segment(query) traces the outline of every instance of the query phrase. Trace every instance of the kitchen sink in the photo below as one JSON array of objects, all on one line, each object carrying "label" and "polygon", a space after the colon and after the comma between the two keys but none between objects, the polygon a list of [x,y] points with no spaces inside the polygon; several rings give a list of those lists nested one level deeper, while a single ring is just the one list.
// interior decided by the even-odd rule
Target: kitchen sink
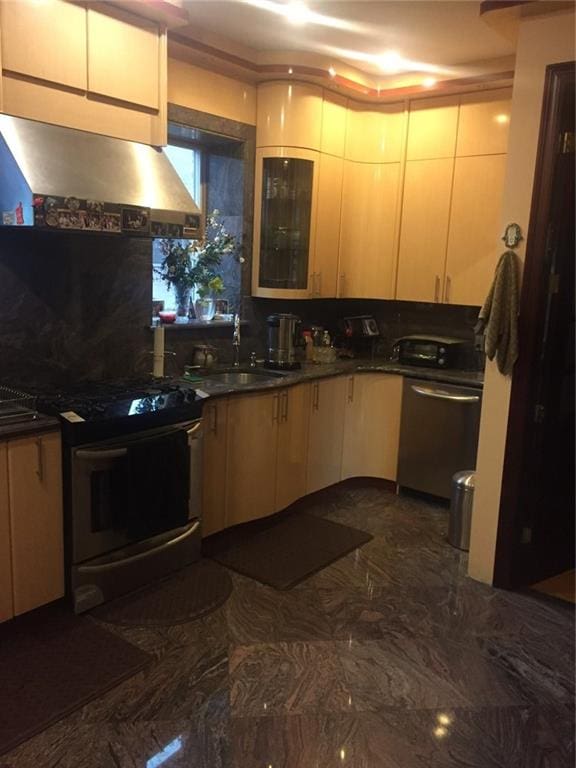
[{"label": "kitchen sink", "polygon": [[225,371],[215,371],[203,376],[204,380],[211,381],[218,383],[234,385],[247,385],[260,383],[282,377],[283,374],[270,371],[249,371],[227,370]]}]

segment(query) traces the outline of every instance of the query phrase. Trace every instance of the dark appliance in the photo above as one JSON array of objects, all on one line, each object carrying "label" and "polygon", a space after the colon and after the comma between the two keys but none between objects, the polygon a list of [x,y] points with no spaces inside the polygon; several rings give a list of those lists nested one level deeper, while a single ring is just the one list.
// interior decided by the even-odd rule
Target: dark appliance
[{"label": "dark appliance", "polygon": [[38,410],[49,415],[59,415],[62,427],[65,526],[68,590],[77,614],[108,600],[135,589],[199,559],[200,545],[202,450],[202,408],[205,395],[184,383],[148,377],[140,380],[98,383],[54,395],[39,395]]},{"label": "dark appliance", "polygon": [[462,339],[449,337],[421,335],[412,335],[400,338],[395,342],[393,350],[394,356],[401,364],[437,368],[466,368],[465,356],[470,347],[470,342]]},{"label": "dark appliance", "polygon": [[293,370],[301,367],[301,363],[296,360],[296,349],[300,342],[299,333],[301,322],[299,317],[294,314],[272,314],[267,318],[268,330],[268,351],[265,366],[272,369],[285,370]]},{"label": "dark appliance", "polygon": [[447,499],[451,496],[452,477],[458,471],[475,469],[476,463],[482,394],[482,389],[416,379],[404,378],[397,480],[398,485]]}]

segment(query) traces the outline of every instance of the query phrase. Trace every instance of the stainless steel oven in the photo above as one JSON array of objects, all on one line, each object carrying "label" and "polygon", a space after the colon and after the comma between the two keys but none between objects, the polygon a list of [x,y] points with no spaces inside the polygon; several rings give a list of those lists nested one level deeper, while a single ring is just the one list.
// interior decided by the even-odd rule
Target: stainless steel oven
[{"label": "stainless steel oven", "polygon": [[202,424],[200,418],[68,448],[70,541],[71,565],[71,591],[76,612],[81,612],[178,569],[200,557],[201,486],[202,466]]}]

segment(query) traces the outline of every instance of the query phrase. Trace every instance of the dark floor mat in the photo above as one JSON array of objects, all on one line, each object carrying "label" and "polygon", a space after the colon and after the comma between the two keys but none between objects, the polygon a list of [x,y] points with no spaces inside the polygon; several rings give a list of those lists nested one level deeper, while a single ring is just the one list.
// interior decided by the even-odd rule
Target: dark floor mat
[{"label": "dark floor mat", "polygon": [[325,519],[303,513],[295,513],[282,519],[268,528],[254,533],[251,537],[233,545],[229,549],[211,554],[214,559],[229,568],[279,590],[287,590],[346,554],[371,540],[371,534]]},{"label": "dark floor mat", "polygon": [[233,585],[230,576],[225,570],[209,560],[201,560],[162,580],[98,607],[92,611],[91,615],[105,622],[128,626],[167,626],[185,623],[195,620],[215,610],[226,602],[232,591]]},{"label": "dark floor mat", "polygon": [[0,626],[0,754],[8,751],[143,669],[153,660],[151,656],[101,627],[89,617],[75,616],[63,608],[54,609],[50,607],[19,618]]}]

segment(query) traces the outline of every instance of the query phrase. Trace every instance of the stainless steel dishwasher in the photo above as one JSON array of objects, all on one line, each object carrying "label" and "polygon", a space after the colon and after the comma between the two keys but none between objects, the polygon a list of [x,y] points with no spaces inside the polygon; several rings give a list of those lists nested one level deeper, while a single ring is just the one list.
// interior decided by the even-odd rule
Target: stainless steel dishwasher
[{"label": "stainless steel dishwasher", "polygon": [[476,462],[482,393],[480,389],[416,379],[406,378],[404,382],[397,481],[400,486],[446,498],[450,497],[452,476],[459,470],[475,469]]}]

